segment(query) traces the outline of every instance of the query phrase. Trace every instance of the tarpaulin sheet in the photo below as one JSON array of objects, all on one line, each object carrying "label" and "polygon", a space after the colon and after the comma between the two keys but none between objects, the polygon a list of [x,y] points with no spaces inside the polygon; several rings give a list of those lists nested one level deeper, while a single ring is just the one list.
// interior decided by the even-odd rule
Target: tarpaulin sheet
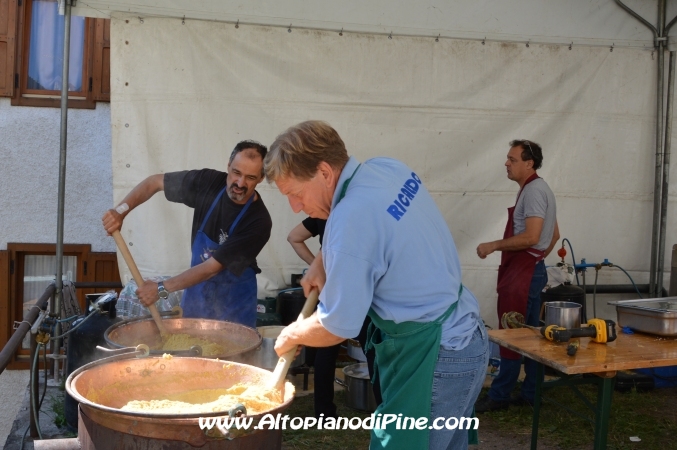
[{"label": "tarpaulin sheet", "polygon": [[[305,119],[327,120],[341,134],[350,154],[362,161],[375,155],[402,159],[418,173],[437,202],[456,241],[464,273],[463,281],[480,299],[483,317],[495,325],[495,285],[500,253],[480,261],[475,250],[479,243],[501,238],[508,207],[513,205],[518,185],[506,178],[504,163],[510,139],[525,138],[542,144],[545,160],[539,173],[556,193],[560,234],[572,241],[577,258],[599,263],[604,257],[628,270],[637,283],[647,283],[650,251],[654,164],[656,64],[650,51],[641,50],[518,44],[378,36],[251,26],[202,21],[122,16],[113,17],[111,28],[111,111],[113,147],[114,198],[117,203],[139,182],[153,173],[209,167],[224,170],[232,147],[241,139],[255,139],[269,146],[279,132]],[[189,267],[191,208],[166,201],[161,193],[126,217],[122,232],[144,276],[176,274]],[[260,255],[259,297],[289,284],[290,275],[305,267],[286,240],[288,232],[306,216],[293,214],[284,196],[264,181],[258,189],[273,218],[272,237]],[[628,283],[621,271],[609,269],[600,272],[600,282]],[[676,242],[673,201],[669,209],[667,243]],[[554,251],[546,262],[556,263]]]},{"label": "tarpaulin sheet", "polygon": [[[173,17],[179,19],[196,19],[245,24],[338,31],[342,29],[347,33],[373,33],[400,36],[434,36],[507,42],[586,45],[654,48],[653,31],[627,12],[614,0],[418,0],[276,0],[88,0],[74,4],[73,14],[94,17],[109,17],[119,12],[141,17]],[[622,0],[624,4],[654,26],[659,6],[657,1],[635,0]],[[666,24],[677,14],[677,2],[667,1],[665,7]],[[673,44],[675,37],[669,37],[668,45]]]}]

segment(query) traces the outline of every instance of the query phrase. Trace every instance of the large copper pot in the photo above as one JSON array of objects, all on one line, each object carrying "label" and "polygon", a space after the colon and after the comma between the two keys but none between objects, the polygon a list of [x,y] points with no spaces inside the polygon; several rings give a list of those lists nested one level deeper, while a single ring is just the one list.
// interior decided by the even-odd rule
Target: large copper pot
[{"label": "large copper pot", "polygon": [[[222,346],[225,350],[222,355],[209,355],[209,357],[247,363],[247,354],[258,348],[262,342],[262,338],[257,330],[232,322],[203,319],[175,318],[177,319],[163,319],[163,324],[168,332],[173,334],[180,333],[211,341]],[[151,355],[162,355],[163,353],[178,354],[172,351],[153,350],[154,347],[159,348],[162,344],[162,338],[156,325],[151,318],[144,318],[121,322],[113,325],[106,330],[104,337],[108,345],[113,348],[134,347],[141,343],[148,345],[151,349]]]},{"label": "large copper pot", "polygon": [[[271,375],[270,371],[238,363],[212,359],[175,357],[168,359],[156,357],[118,359],[113,357],[92,362],[74,371],[66,381],[66,390],[79,402],[82,413],[94,422],[106,428],[119,432],[151,439],[183,441],[193,446],[199,447],[224,437],[245,439],[258,433],[267,433],[267,430],[250,430],[246,433],[231,435],[221,433],[214,429],[208,435],[199,428],[199,417],[227,416],[229,411],[219,411],[197,414],[160,414],[156,412],[131,412],[119,410],[130,400],[145,400],[162,399],[168,396],[194,390],[228,388],[237,383],[249,383],[263,386]],[[278,415],[292,403],[294,395],[294,386],[287,381],[282,403],[276,408],[257,415],[247,415],[254,419],[254,424],[266,414]]]}]

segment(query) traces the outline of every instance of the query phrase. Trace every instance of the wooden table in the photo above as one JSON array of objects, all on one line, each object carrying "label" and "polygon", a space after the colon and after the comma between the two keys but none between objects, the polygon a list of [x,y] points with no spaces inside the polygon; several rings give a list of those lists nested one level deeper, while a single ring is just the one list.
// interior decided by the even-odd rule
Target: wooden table
[{"label": "wooden table", "polygon": [[[571,357],[566,354],[566,344],[558,344],[548,341],[534,330],[524,328],[520,329],[489,330],[489,340],[539,362],[534,403],[531,449],[536,450],[540,407],[541,403],[541,391],[544,386],[587,384],[591,383],[598,385],[597,405],[595,413],[595,449],[606,449],[606,444],[609,414],[614,381],[618,370],[659,367],[677,365],[677,339],[636,333],[631,335],[624,334],[617,328],[617,338],[614,342],[603,344],[593,342],[588,338],[580,338],[580,347],[575,356]],[[543,364],[552,367],[565,375],[559,380],[543,382]],[[598,377],[581,378],[573,376],[583,374],[594,374]]]}]

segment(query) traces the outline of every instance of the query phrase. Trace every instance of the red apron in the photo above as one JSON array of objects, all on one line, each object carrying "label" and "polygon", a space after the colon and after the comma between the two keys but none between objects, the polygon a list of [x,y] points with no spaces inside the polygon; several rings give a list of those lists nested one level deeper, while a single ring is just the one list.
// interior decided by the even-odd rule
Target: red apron
[{"label": "red apron", "polygon": [[[497,290],[498,296],[497,306],[499,322],[499,328],[503,328],[500,322],[504,313],[513,311],[521,313],[526,318],[529,289],[535,268],[536,263],[544,259],[545,255],[543,251],[533,248],[516,251],[502,251],[501,262],[498,272]],[[508,208],[508,219],[503,238],[506,239],[514,236],[514,214],[515,206]],[[520,359],[521,355],[501,346],[500,357],[513,360]],[[533,174],[525,183],[518,194],[516,204],[525,186],[535,179],[539,178],[537,174]]]}]

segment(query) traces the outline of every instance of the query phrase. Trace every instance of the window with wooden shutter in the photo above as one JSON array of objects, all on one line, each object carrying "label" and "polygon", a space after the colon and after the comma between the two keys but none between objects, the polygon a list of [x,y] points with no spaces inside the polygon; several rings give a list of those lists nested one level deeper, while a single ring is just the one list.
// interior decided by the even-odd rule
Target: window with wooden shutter
[{"label": "window with wooden shutter", "polygon": [[[12,105],[27,106],[60,107],[64,17],[58,14],[58,4],[56,0],[22,0],[19,4],[16,25],[16,37],[14,65],[14,92],[12,98]],[[110,84],[109,57],[110,41],[109,36],[110,20],[72,16],[71,23],[69,74],[69,92],[68,107],[94,109],[96,101],[110,101]],[[0,0],[14,2],[18,0]]]},{"label": "window with wooden shutter", "polygon": [[[56,266],[56,244],[29,244],[7,243],[7,251],[0,251],[0,348],[4,347],[12,334],[14,321],[20,322],[28,310],[43,293],[48,285],[54,281]],[[118,271],[117,256],[115,252],[90,252],[91,244],[64,244],[63,253],[63,279],[75,282],[100,282],[120,285],[120,276]],[[29,341],[25,337],[8,368],[12,369],[28,369]],[[114,288],[119,294],[120,288],[106,287],[108,288],[77,288],[76,292],[80,310],[85,311],[87,293],[105,292]]]},{"label": "window with wooden shutter", "polygon": [[14,78],[14,70],[16,43],[17,7],[17,0],[0,0],[0,96],[9,97],[13,96]]}]

